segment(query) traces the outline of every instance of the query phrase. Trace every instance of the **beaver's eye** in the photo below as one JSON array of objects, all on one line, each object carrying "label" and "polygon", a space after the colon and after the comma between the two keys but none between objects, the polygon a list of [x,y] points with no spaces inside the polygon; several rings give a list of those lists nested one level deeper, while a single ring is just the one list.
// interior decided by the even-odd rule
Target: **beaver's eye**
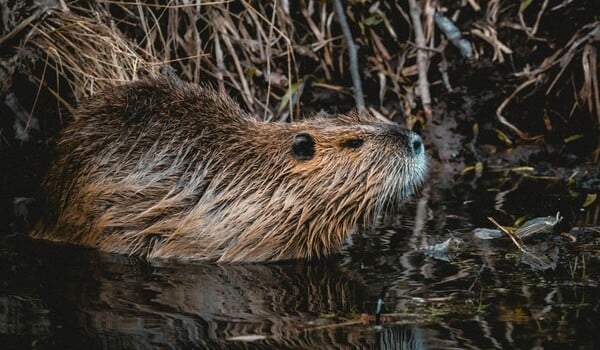
[{"label": "beaver's eye", "polygon": [[342,147],[346,147],[355,149],[359,148],[363,145],[364,141],[361,139],[350,139],[343,141],[341,144]]},{"label": "beaver's eye", "polygon": [[312,136],[308,133],[300,133],[295,135],[292,147],[293,154],[296,159],[301,160],[307,160],[311,159],[314,155],[315,151],[315,142]]}]

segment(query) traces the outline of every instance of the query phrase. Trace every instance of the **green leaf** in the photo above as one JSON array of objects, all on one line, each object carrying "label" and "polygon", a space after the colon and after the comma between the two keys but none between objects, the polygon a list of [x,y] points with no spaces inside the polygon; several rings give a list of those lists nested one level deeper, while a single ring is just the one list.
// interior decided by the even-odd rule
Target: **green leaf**
[{"label": "green leaf", "polygon": [[366,18],[364,23],[365,23],[366,26],[371,26],[379,24],[382,20],[377,16],[371,16],[367,18]]}]

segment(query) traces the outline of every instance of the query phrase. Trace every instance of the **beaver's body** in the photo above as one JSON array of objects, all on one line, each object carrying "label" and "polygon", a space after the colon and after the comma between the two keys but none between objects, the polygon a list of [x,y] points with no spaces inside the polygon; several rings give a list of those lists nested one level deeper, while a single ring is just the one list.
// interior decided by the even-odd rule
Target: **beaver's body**
[{"label": "beaver's body", "polygon": [[369,116],[348,115],[335,118],[320,118],[293,123],[267,123],[244,113],[235,102],[211,90],[163,78],[126,84],[97,95],[79,108],[74,122],[66,128],[59,144],[59,158],[48,174],[45,184],[47,214],[31,236],[97,247],[105,251],[184,260],[238,261],[259,261],[316,257],[339,251],[348,233],[359,224],[370,224],[376,214],[406,197],[423,179],[427,163],[419,136],[396,126],[380,122]]}]

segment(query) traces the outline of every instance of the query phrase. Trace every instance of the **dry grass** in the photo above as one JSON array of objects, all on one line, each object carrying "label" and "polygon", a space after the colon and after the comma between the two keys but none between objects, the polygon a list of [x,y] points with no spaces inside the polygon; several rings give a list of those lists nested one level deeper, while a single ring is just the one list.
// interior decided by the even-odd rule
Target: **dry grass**
[{"label": "dry grass", "polygon": [[[35,8],[32,14],[11,25],[15,28],[0,38],[0,47],[9,41],[21,40],[23,50],[30,50],[37,61],[47,63],[49,67],[32,77],[54,93],[63,104],[70,108],[60,88],[44,85],[44,74],[55,74],[68,84],[77,99],[92,94],[104,85],[136,79],[140,74],[154,74],[166,66],[187,81],[209,83],[236,96],[248,109],[268,119],[286,120],[296,118],[302,114],[301,100],[306,93],[353,96],[349,68],[347,43],[341,32],[338,18],[330,2],[307,0],[297,2],[283,1],[214,1],[193,3],[186,1],[97,0],[88,2],[76,1],[56,4],[54,8]],[[427,88],[431,85],[439,90],[452,87],[446,72],[447,39],[434,24],[434,13],[440,13],[463,28],[463,36],[469,39],[476,59],[488,58],[501,64],[513,56],[513,48],[498,32],[509,30],[523,33],[532,41],[547,42],[539,30],[545,16],[562,8],[549,6],[547,0],[540,2],[523,2],[531,8],[508,5],[496,0],[485,2],[470,0],[445,10],[436,1],[414,2],[420,8],[420,15],[403,5],[392,2],[345,2],[345,11],[358,51],[360,76],[366,85],[365,91],[368,108],[390,119],[403,113],[409,125],[425,119],[420,112],[430,103]],[[597,61],[598,21],[581,28],[564,47],[558,47],[546,60],[529,67],[514,76],[520,80],[516,91],[507,93],[505,102],[498,108],[498,120],[525,140],[530,137],[501,113],[522,90],[545,88],[549,94],[567,71],[580,71],[584,79],[571,82],[576,97],[572,110],[585,110],[600,124]],[[474,20],[464,29],[460,22],[469,10]]]},{"label": "dry grass", "polygon": [[[94,94],[98,90],[107,86],[129,81],[137,78],[139,73],[144,71],[156,73],[158,65],[152,64],[146,59],[140,53],[139,49],[122,37],[119,32],[111,28],[101,20],[100,16],[86,17],[75,14],[71,12],[55,11],[43,21],[33,26],[29,42],[32,46],[37,48],[45,57],[39,58],[51,66],[52,70],[57,73],[70,87],[77,99]],[[61,98],[58,88],[48,87],[57,98]],[[45,66],[44,72],[40,77],[36,77],[42,86],[46,70]],[[62,98],[63,102],[69,109],[73,108]]]},{"label": "dry grass", "polygon": [[[156,2],[99,0],[88,4],[76,2],[67,4],[69,11],[54,9],[44,20],[34,21],[27,45],[31,44],[38,49],[39,61],[47,61],[58,74],[65,77],[77,97],[91,94],[105,84],[135,79],[140,70],[154,72],[162,65],[170,65],[183,79],[198,83],[210,81],[220,89],[236,93],[246,108],[262,115],[267,119],[286,119],[300,115],[300,100],[306,83],[331,92],[352,95],[350,88],[346,44],[339,28],[332,6],[325,2],[307,1],[292,9],[287,1],[246,2],[217,1],[191,5],[186,1]],[[367,13],[349,17],[361,52],[361,76],[379,81],[378,92],[371,92],[371,100],[393,98],[411,110],[415,100],[407,99],[411,75],[416,76],[416,69],[410,68],[408,55],[414,55],[417,50],[404,42],[408,39],[397,34],[399,23],[389,18],[390,10],[379,3],[369,7]],[[398,104],[390,110],[383,110],[386,115],[397,113],[403,107]],[[388,52],[391,46],[400,49],[393,53]],[[410,28],[410,21],[400,24]],[[409,18],[404,13],[403,22]],[[403,9],[396,5],[395,11]]]}]

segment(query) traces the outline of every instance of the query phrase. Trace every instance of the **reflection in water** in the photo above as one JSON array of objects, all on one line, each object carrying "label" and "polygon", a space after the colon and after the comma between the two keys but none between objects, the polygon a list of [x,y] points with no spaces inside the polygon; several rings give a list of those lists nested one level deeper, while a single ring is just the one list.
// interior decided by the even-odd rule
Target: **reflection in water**
[{"label": "reflection in water", "polygon": [[[254,347],[298,348],[321,347],[335,344],[341,347],[395,348],[399,344],[413,344],[422,349],[421,331],[415,326],[386,327],[380,330],[367,322],[350,322],[356,325],[353,332],[341,332],[335,321],[322,315],[356,315],[367,312],[371,301],[363,282],[354,277],[334,259],[307,264],[295,263],[272,265],[183,265],[172,263],[149,264],[134,258],[110,255],[73,247],[39,244],[31,250],[31,242],[22,242],[17,255],[2,263],[17,269],[1,271],[8,282],[3,286],[3,294],[27,286],[30,297],[0,296],[0,332],[8,343],[16,346],[34,342],[40,347],[122,349],[214,347],[219,348],[244,347],[248,344],[227,340],[236,337],[261,334],[265,339],[249,344]],[[25,256],[29,257],[28,262],[22,261]]]},{"label": "reflection in water", "polygon": [[[276,265],[216,266],[212,265],[190,266],[176,266],[165,264],[161,266],[144,266],[139,263],[106,263],[107,256],[102,256],[100,264],[96,260],[94,270],[97,286],[86,293],[82,309],[85,315],[86,326],[104,333],[117,334],[132,338],[132,343],[143,348],[159,344],[166,346],[176,340],[181,345],[206,345],[222,342],[227,338],[243,335],[267,335],[267,343],[273,342],[292,347],[304,345],[304,333],[301,328],[307,321],[318,318],[319,314],[347,312],[362,307],[356,302],[364,299],[360,287],[340,273],[336,274],[336,268],[318,265]],[[312,337],[311,341],[324,344],[335,342],[335,332],[319,332]]]},{"label": "reflection in water", "polygon": [[[334,258],[311,263],[302,262],[259,265],[191,265],[164,262],[151,264],[134,258],[110,255],[75,247],[60,246],[26,240],[0,243],[0,275],[3,281],[0,293],[0,342],[11,348],[42,348],[131,349],[168,348],[332,348],[409,349],[530,347],[558,342],[589,347],[598,340],[593,330],[600,321],[596,282],[577,279],[570,285],[556,284],[549,275],[514,268],[514,262],[491,253],[479,255],[475,249],[455,263],[434,260],[416,250],[398,248],[410,245],[410,233],[386,231],[376,236],[358,236],[354,242],[382,253],[362,255],[349,249],[344,259]],[[372,316],[379,297],[385,301],[381,325],[376,325]]]}]

